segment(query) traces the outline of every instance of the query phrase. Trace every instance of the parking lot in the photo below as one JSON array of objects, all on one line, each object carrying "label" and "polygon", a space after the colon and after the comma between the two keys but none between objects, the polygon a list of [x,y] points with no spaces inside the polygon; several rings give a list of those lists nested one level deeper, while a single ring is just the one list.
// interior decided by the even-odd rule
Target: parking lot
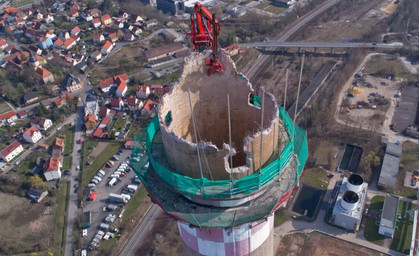
[{"label": "parking lot", "polygon": [[[118,226],[121,220],[122,219],[118,217],[124,204],[111,203],[118,206],[118,209],[114,211],[104,211],[104,207],[106,207],[110,204],[109,199],[109,193],[121,194],[122,190],[128,186],[126,185],[134,184],[133,180],[136,176],[132,170],[128,172],[125,177],[120,177],[121,181],[116,184],[112,186],[108,186],[109,181],[111,180],[111,176],[118,168],[125,161],[129,162],[128,158],[132,152],[131,150],[123,149],[121,154],[117,156],[119,157],[119,161],[114,161],[114,165],[110,168],[101,168],[106,173],[103,177],[101,181],[96,185],[96,191],[97,195],[94,201],[85,200],[83,207],[83,212],[91,211],[91,226],[87,230],[87,235],[84,239],[85,249],[90,244],[92,240],[100,229],[99,227],[101,223],[105,222],[105,218],[110,214],[115,214],[117,218],[114,223],[107,223],[111,226]],[[87,188],[83,188],[87,190]]]}]

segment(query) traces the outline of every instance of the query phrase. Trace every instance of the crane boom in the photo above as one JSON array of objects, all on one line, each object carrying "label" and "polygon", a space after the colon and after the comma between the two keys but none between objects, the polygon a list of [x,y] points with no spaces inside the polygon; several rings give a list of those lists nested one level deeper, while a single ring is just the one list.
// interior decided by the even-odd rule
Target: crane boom
[{"label": "crane boom", "polygon": [[223,72],[223,69],[221,63],[219,63],[216,56],[218,52],[218,36],[220,33],[220,28],[219,23],[217,19],[215,19],[215,14],[213,14],[199,2],[194,5],[194,13],[191,14],[191,37],[194,50],[201,50],[205,48],[212,48],[212,58],[208,61],[206,61],[206,65],[209,66],[208,75],[210,75],[216,72]]}]

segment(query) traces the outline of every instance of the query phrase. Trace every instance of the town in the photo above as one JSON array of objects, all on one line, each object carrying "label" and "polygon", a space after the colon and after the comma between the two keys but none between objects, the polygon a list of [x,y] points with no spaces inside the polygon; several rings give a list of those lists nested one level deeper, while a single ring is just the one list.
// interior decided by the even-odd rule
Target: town
[{"label": "town", "polygon": [[418,255],[419,143],[419,20],[412,15],[419,6],[412,0],[291,0],[256,0],[196,1],[149,0],[41,1],[18,0],[0,2],[0,97],[0,192],[1,208],[0,255],[216,255],[327,255],[348,252],[365,255]]}]

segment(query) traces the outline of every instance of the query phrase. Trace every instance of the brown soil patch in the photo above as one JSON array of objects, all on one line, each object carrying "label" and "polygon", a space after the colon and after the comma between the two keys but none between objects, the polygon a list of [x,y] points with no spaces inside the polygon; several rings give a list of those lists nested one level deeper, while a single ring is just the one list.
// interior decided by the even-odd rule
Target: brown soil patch
[{"label": "brown soil patch", "polygon": [[106,148],[107,144],[106,142],[99,142],[96,146],[95,148],[90,155],[91,156],[96,158],[96,157],[100,155],[105,148]]},{"label": "brown soil patch", "polygon": [[358,256],[360,255],[367,256],[384,255],[382,254],[363,247],[347,242],[319,233],[314,232],[309,234],[296,234],[287,236],[283,238],[278,248],[277,247],[276,255],[281,255],[296,256],[301,255],[322,256],[326,255],[331,256],[339,256],[343,253],[347,256]]}]

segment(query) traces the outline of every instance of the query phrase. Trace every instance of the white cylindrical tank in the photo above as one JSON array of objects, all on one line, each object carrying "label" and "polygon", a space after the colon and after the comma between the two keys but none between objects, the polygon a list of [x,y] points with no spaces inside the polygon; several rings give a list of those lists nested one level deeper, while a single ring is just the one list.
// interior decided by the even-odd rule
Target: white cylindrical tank
[{"label": "white cylindrical tank", "polygon": [[359,202],[359,198],[358,194],[353,191],[345,191],[342,195],[341,205],[343,209],[344,209],[347,211],[351,211],[355,209],[356,209],[357,205],[358,200]]},{"label": "white cylindrical tank", "polygon": [[357,192],[355,193],[359,193],[362,189],[362,185],[364,182],[363,178],[360,175],[356,174],[352,174],[348,177],[348,181],[346,184],[347,190]]}]

